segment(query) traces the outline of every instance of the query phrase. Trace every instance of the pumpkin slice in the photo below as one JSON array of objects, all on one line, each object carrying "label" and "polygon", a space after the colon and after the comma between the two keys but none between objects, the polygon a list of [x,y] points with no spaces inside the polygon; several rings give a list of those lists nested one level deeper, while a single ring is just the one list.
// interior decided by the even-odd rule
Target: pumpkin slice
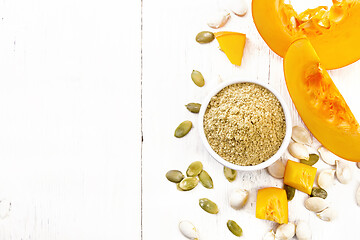
[{"label": "pumpkin slice", "polygon": [[286,190],[274,187],[267,188],[259,189],[257,194],[256,207],[256,217],[260,219],[274,221],[280,224],[288,223],[288,204]]},{"label": "pumpkin slice", "polygon": [[216,32],[215,36],[220,46],[220,48],[226,55],[232,64],[239,66],[241,65],[242,57],[246,39],[246,35],[241,33],[233,32]]},{"label": "pumpkin slice", "polygon": [[254,21],[259,33],[270,48],[281,57],[284,57],[287,50],[293,41],[299,38],[307,37],[315,49],[325,69],[334,69],[342,67],[352,63],[360,59],[360,49],[358,45],[360,41],[360,0],[347,0],[339,1],[333,0],[333,5],[329,10],[323,6],[313,9],[309,9],[298,15],[290,4],[285,4],[283,0],[252,0],[252,13]]},{"label": "pumpkin slice", "polygon": [[284,70],[285,78],[288,90],[298,112],[305,124],[315,137],[329,150],[335,154],[345,159],[353,161],[360,161],[360,128],[358,123],[341,94],[320,62],[320,60],[308,39],[298,39],[289,48],[284,59]]}]

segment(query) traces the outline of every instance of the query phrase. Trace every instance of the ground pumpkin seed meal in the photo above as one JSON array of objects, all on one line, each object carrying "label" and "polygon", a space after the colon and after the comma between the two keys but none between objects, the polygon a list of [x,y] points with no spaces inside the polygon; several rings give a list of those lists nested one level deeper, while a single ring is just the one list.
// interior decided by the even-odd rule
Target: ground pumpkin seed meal
[{"label": "ground pumpkin seed meal", "polygon": [[207,107],[204,117],[204,131],[208,141],[213,150],[223,158],[232,163],[243,166],[256,165],[261,163],[268,159],[276,153],[280,147],[285,136],[286,128],[285,117],[282,106],[274,94],[262,86],[252,83],[240,83],[227,86],[211,99]]}]

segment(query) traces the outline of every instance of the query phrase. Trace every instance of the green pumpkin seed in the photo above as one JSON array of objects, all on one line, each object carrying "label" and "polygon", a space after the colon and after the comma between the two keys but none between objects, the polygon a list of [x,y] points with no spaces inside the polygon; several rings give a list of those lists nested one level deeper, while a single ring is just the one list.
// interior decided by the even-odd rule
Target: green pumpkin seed
[{"label": "green pumpkin seed", "polygon": [[199,113],[201,106],[201,104],[197,103],[190,103],[186,105],[185,105],[188,110],[193,113]]},{"label": "green pumpkin seed", "polygon": [[193,70],[191,74],[191,78],[194,83],[199,87],[203,87],[205,85],[205,81],[203,75],[201,74],[202,73],[196,70]]},{"label": "green pumpkin seed", "polygon": [[180,188],[180,183],[178,183],[176,184],[177,190],[181,191],[185,191],[184,190]]},{"label": "green pumpkin seed", "polygon": [[234,235],[239,237],[242,236],[243,233],[242,229],[236,222],[232,220],[228,220],[227,225],[228,228]]},{"label": "green pumpkin seed", "polygon": [[237,171],[226,167],[224,165],[224,174],[226,178],[229,182],[233,182],[236,178],[237,174]]},{"label": "green pumpkin seed", "polygon": [[183,191],[188,191],[196,187],[197,186],[199,181],[198,178],[194,177],[187,177],[183,179],[179,184],[180,189],[185,190]]},{"label": "green pumpkin seed", "polygon": [[319,156],[316,154],[309,154],[309,160],[301,159],[300,162],[304,164],[306,164],[311,166],[315,164],[319,159]]},{"label": "green pumpkin seed", "polygon": [[284,188],[286,192],[288,202],[289,201],[291,201],[294,197],[296,189],[290,186],[286,185],[284,185]]},{"label": "green pumpkin seed", "polygon": [[202,209],[207,212],[211,214],[217,214],[219,211],[217,204],[206,198],[201,198],[203,199],[199,199],[199,204]]},{"label": "green pumpkin seed", "polygon": [[203,169],[199,175],[199,177],[200,181],[205,188],[212,189],[213,187],[213,183],[212,179],[208,173],[204,170]]},{"label": "green pumpkin seed", "polygon": [[202,44],[206,43],[210,43],[211,42],[215,39],[215,35],[212,32],[208,31],[201,31],[203,32],[199,32],[196,36],[196,40],[198,43],[202,43]]},{"label": "green pumpkin seed", "polygon": [[326,190],[323,189],[319,187],[313,187],[312,191],[310,196],[313,197],[319,197],[325,199],[327,198],[327,194]]},{"label": "green pumpkin seed", "polygon": [[171,170],[166,173],[166,177],[170,182],[179,183],[184,177],[184,176],[181,171],[175,170]]},{"label": "green pumpkin seed", "polygon": [[191,129],[192,127],[192,122],[190,121],[185,121],[181,123],[176,129],[174,135],[175,137],[180,138],[184,137]]},{"label": "green pumpkin seed", "polygon": [[196,162],[191,163],[188,168],[186,172],[187,176],[189,177],[193,177],[198,176],[203,169],[203,164],[199,161],[194,161]]}]

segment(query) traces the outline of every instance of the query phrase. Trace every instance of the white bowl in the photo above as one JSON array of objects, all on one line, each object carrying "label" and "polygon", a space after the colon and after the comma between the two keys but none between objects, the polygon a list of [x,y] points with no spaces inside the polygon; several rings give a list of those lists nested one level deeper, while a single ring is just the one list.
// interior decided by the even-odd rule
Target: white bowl
[{"label": "white bowl", "polygon": [[[202,103],[199,113],[199,128],[200,137],[205,147],[212,157],[216,160],[223,165],[227,167],[235,170],[248,171],[258,170],[263,169],[269,166],[279,159],[286,150],[290,142],[292,131],[292,122],[289,110],[284,100],[278,92],[269,85],[261,82],[250,80],[240,80],[232,80],[225,83],[221,84],[214,89],[205,99]],[[213,96],[214,96],[224,88],[228,86],[237,83],[252,83],[257,84],[267,89],[274,94],[279,101],[283,109],[285,117],[286,127],[286,131],[285,136],[281,145],[278,151],[271,157],[267,160],[259,164],[251,166],[243,166],[237,165],[227,161],[217,154],[211,147],[208,142],[204,132],[203,120],[205,112],[210,101]]]}]

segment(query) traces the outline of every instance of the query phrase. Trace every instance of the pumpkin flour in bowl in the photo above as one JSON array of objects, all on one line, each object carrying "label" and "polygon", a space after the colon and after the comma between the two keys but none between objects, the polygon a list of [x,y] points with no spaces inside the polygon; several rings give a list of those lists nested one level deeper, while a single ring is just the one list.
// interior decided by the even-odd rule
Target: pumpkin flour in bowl
[{"label": "pumpkin flour in bowl", "polygon": [[275,154],[279,149],[284,139],[286,132],[286,125],[284,112],[280,102],[269,90],[257,84],[245,82],[233,84],[226,87],[212,97],[206,109],[203,120],[204,133],[211,148],[222,158],[231,163],[242,166],[251,166],[259,164],[267,160]]}]

